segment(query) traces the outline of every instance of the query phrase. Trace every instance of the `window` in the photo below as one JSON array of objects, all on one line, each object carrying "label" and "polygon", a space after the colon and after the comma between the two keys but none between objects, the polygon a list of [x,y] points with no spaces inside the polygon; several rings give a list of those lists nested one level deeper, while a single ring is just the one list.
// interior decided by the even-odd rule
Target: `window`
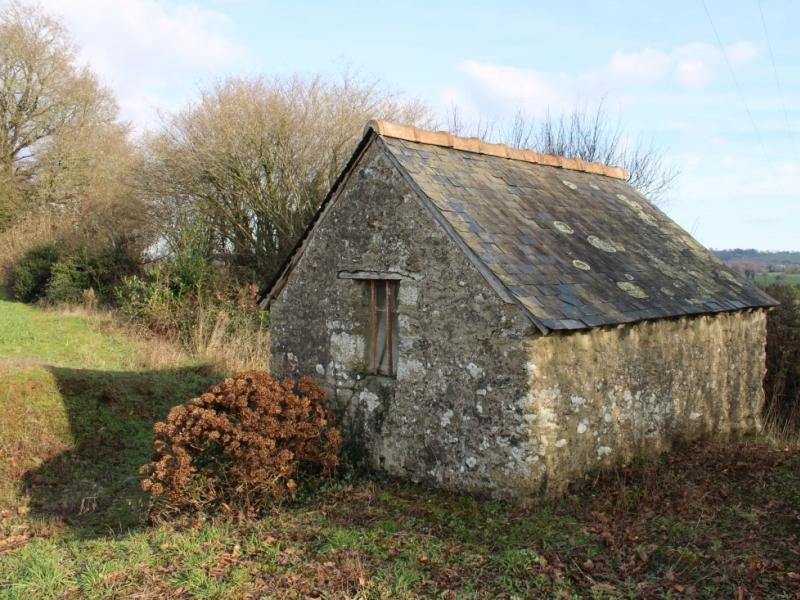
[{"label": "window", "polygon": [[370,315],[369,365],[371,373],[393,376],[396,372],[398,349],[397,330],[397,298],[398,280],[368,280]]}]

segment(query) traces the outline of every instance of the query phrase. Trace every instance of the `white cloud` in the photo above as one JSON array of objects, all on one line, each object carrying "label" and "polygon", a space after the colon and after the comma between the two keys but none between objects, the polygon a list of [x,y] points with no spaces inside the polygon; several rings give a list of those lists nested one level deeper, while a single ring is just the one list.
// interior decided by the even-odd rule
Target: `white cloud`
[{"label": "white cloud", "polygon": [[[637,90],[649,86],[672,85],[692,91],[698,91],[708,87],[724,65],[725,58],[719,48],[711,44],[698,42],[680,45],[665,51],[651,48],[635,51],[615,51],[602,68],[569,76],[530,68],[490,63],[472,59],[458,63],[457,70],[465,77],[462,81],[448,87],[441,94],[443,106],[457,105],[465,118],[474,120],[506,118],[518,110],[533,118],[540,117],[548,110],[556,114],[572,109],[578,101],[596,102],[602,97],[611,97],[620,110],[627,110],[635,100]],[[759,47],[748,41],[740,41],[725,47],[725,53],[732,65],[743,65],[759,57]]]},{"label": "white cloud", "polygon": [[[603,74],[615,83],[626,84],[653,84],[664,80],[671,74],[675,81],[686,88],[697,89],[705,87],[712,81],[713,73],[723,65],[724,57],[717,47],[703,43],[691,43],[675,47],[667,53],[649,48],[640,51],[629,52],[617,51],[613,53]],[[726,47],[725,52],[732,64],[745,64],[755,59],[759,55],[758,47],[747,41],[741,41]]]},{"label": "white cloud", "polygon": [[193,3],[179,4],[156,0],[41,0],[44,9],[62,18],[81,50],[80,58],[91,66],[103,82],[116,92],[124,118],[132,120],[139,129],[154,123],[157,108],[173,109],[182,104],[197,84],[208,78],[218,77],[248,61],[247,51],[229,35],[230,19],[222,12],[201,7]]},{"label": "white cloud", "polygon": [[733,64],[743,64],[751,62],[759,56],[760,52],[759,48],[753,43],[746,41],[743,41],[732,44],[726,48],[726,53]]},{"label": "white cloud", "polygon": [[[678,46],[667,52],[649,49],[633,52],[618,51],[613,53],[604,71],[599,75],[615,83],[632,85],[651,84],[665,81],[669,75],[680,85],[686,88],[695,90],[704,88],[713,80],[715,72],[724,67],[725,57],[717,46],[705,43],[690,43]],[[743,65],[753,61],[759,54],[758,46],[748,41],[740,41],[726,47],[723,51],[732,65]]]},{"label": "white cloud", "polygon": [[708,64],[700,59],[692,58],[686,58],[679,61],[675,67],[674,74],[677,82],[687,88],[698,89],[705,87],[711,79],[711,71]]},{"label": "white cloud", "polygon": [[668,54],[648,48],[640,52],[626,52],[618,51],[613,53],[608,65],[608,71],[612,78],[623,83],[651,83],[662,79],[670,64],[671,60]]},{"label": "white cloud", "polygon": [[512,112],[520,110],[530,117],[542,116],[547,110],[572,104],[570,96],[557,78],[537,70],[485,63],[475,60],[466,60],[459,65],[458,70],[466,75],[472,96],[476,98],[478,105],[484,104],[499,105],[502,112]]},{"label": "white cloud", "polygon": [[[440,105],[444,114],[445,122],[452,126],[451,120],[456,118],[464,124],[478,122],[481,118],[481,112],[474,102],[472,96],[457,86],[449,86],[440,92]],[[463,135],[467,132],[461,132]]]}]

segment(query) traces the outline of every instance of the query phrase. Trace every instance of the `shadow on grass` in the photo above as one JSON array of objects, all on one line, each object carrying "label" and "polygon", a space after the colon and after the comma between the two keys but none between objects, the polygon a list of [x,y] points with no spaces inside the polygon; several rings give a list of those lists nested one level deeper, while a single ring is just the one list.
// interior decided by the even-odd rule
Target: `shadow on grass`
[{"label": "shadow on grass", "polygon": [[127,530],[140,526],[146,519],[147,499],[140,490],[138,468],[149,460],[152,450],[153,423],[164,419],[170,408],[196,396],[209,385],[211,378],[205,368],[190,368],[156,371],[132,372],[102,371],[49,367],[56,379],[69,420],[72,449],[58,455],[26,473],[24,477],[25,489],[29,497],[32,516],[57,519],[69,525],[78,537],[89,537]]}]

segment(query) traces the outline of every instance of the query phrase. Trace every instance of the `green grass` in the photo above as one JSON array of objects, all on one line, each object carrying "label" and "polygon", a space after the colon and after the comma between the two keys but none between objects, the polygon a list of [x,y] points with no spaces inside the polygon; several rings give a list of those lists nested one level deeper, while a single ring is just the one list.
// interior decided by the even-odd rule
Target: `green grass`
[{"label": "green grass", "polygon": [[759,272],[754,275],[755,283],[762,286],[777,283],[782,283],[796,285],[800,285],[800,273],[790,273],[768,272]]},{"label": "green grass", "polygon": [[11,359],[22,359],[71,367],[99,369],[110,369],[121,368],[130,363],[135,344],[118,336],[105,335],[95,330],[84,316],[67,316],[54,312],[48,312],[23,304],[0,300],[0,358]]},{"label": "green grass", "polygon": [[136,470],[150,456],[152,423],[163,418],[170,406],[183,401],[200,391],[210,381],[202,368],[181,359],[173,369],[142,370],[141,343],[127,338],[104,319],[67,315],[0,300],[0,432],[0,510],[11,511],[23,508],[44,524],[68,522],[71,535],[86,536],[95,531],[119,531],[142,522],[146,502],[139,490]]},{"label": "green grass", "polygon": [[279,506],[256,522],[240,524],[199,521],[192,526],[146,525],[146,500],[139,491],[137,469],[150,457],[152,424],[163,417],[170,406],[193,396],[209,382],[206,371],[178,356],[171,368],[143,368],[143,342],[129,339],[103,319],[64,315],[0,300],[0,557],[0,599],[137,597],[248,598],[395,598],[399,597],[500,598],[737,597],[793,598],[800,590],[798,524],[800,520],[800,452],[760,440],[728,445],[694,447],[666,459],[617,472],[561,501],[531,509],[432,490],[381,478],[332,481],[324,489]]}]

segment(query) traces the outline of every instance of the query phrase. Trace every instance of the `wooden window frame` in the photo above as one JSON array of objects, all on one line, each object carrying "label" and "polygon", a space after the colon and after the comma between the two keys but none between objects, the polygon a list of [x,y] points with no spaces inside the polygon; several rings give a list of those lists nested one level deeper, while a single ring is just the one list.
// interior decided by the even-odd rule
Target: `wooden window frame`
[{"label": "wooden window frame", "polygon": [[[391,377],[396,376],[394,365],[394,350],[393,346],[394,340],[394,306],[393,287],[398,284],[398,280],[387,279],[383,280],[377,279],[369,279],[370,297],[370,371],[375,375],[383,375]],[[386,309],[385,314],[386,338],[385,342],[386,346],[388,368],[384,371],[381,370],[381,364],[378,357],[378,319],[377,290],[380,285],[385,286],[385,295]]]}]

